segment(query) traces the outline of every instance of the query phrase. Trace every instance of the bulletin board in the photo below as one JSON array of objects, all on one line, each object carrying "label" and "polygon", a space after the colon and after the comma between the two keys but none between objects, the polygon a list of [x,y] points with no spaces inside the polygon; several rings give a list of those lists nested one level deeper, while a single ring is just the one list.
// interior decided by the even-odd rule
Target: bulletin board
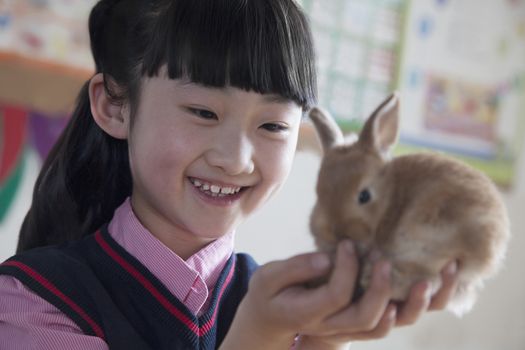
[{"label": "bulletin board", "polygon": [[429,149],[449,154],[464,161],[485,172],[503,188],[512,188],[516,175],[517,164],[525,139],[525,0],[332,0],[303,0],[302,4],[310,17],[316,47],[319,81],[319,104],[330,112],[345,131],[358,131],[365,120],[380,102],[394,90],[401,92],[401,141],[395,151],[398,155]]},{"label": "bulletin board", "polygon": [[402,93],[402,128],[400,153],[410,152],[428,148],[451,154],[482,170],[494,179],[502,188],[511,188],[515,181],[518,160],[525,141],[525,0],[413,0],[410,4],[402,55],[399,88]]},{"label": "bulletin board", "polygon": [[358,130],[362,125],[364,120],[386,96],[396,88],[403,40],[403,30],[407,9],[407,0],[303,0],[302,4],[310,19],[316,50],[318,69],[319,95],[319,104],[331,112],[345,130]]}]

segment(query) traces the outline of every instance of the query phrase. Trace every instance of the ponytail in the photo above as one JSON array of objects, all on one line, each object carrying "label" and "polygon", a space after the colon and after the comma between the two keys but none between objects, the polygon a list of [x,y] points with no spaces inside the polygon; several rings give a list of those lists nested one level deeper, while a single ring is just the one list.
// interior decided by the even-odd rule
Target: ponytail
[{"label": "ponytail", "polygon": [[75,110],[68,124],[46,159],[35,184],[31,207],[22,224],[17,249],[18,253],[35,247],[61,243],[79,238],[91,233],[110,220],[114,211],[131,193],[131,178],[126,141],[113,138],[100,129],[93,119],[91,112],[88,90],[89,82],[86,82],[80,92]]},{"label": "ponytail", "polygon": [[[22,224],[17,249],[18,253],[32,248],[71,241],[92,233],[111,219],[115,209],[131,194],[132,184],[128,153],[127,141],[115,139],[107,134],[95,123],[91,112],[88,88],[89,81],[83,85],[76,102],[76,107],[69,122],[47,157],[35,184],[31,206]],[[100,0],[92,9],[89,19],[89,29],[91,48],[97,72],[104,75],[105,92],[117,104],[128,102],[132,116],[136,107],[140,78],[136,72],[136,67],[143,55],[144,43],[136,43],[138,23],[148,17],[147,10],[154,0]]]}]

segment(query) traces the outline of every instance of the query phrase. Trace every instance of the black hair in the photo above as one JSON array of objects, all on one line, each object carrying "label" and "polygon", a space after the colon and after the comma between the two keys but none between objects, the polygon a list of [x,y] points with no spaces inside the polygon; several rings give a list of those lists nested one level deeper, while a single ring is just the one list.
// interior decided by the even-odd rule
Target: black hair
[{"label": "black hair", "polygon": [[[129,103],[132,118],[138,106],[142,77],[157,76],[165,65],[170,79],[184,78],[203,85],[216,87],[233,86],[249,91],[278,94],[296,103],[306,111],[316,102],[316,79],[313,44],[307,19],[294,0],[101,0],[94,6],[89,18],[89,28],[91,47],[97,73],[103,73],[106,93],[116,104]],[[32,203],[21,228],[17,251],[74,240],[91,233],[110,220],[115,209],[131,194],[132,182],[128,156],[127,141],[113,138],[100,129],[94,121],[91,113],[88,89],[89,80],[81,89],[72,117],[45,161],[35,184]]]}]

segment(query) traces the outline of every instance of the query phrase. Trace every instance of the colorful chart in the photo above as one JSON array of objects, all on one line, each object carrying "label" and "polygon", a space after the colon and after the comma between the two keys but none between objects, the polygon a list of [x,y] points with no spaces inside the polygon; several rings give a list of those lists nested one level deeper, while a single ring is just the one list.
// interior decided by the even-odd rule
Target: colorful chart
[{"label": "colorful chart", "polygon": [[403,25],[405,17],[407,1],[401,0],[370,0],[366,1],[346,0],[302,0],[303,5],[311,20],[318,64],[319,90],[319,103],[336,117],[343,128],[356,130],[361,127],[365,118],[396,86],[401,46]]},{"label": "colorful chart", "polygon": [[0,105],[0,223],[2,222],[17,193],[19,187],[24,174],[25,164],[25,151],[30,147],[35,150],[41,161],[43,161],[68,121],[68,117],[59,115],[46,115],[35,112],[29,112],[21,108],[7,105]]}]

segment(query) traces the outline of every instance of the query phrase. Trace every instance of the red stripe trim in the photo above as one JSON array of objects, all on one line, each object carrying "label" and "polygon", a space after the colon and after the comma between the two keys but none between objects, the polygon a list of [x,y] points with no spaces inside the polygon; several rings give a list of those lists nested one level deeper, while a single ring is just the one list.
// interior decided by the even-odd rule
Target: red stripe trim
[{"label": "red stripe trim", "polygon": [[96,231],[95,238],[98,243],[107,254],[121,266],[150,292],[159,302],[162,306],[183,323],[194,333],[199,337],[200,330],[197,324],[196,324],[170,302],[155,288],[151,282],[147,279],[136,269],[123,258],[114,250],[109,245],[104,239],[100,231]]},{"label": "red stripe trim", "polygon": [[14,261],[8,261],[4,263],[3,262],[2,266],[10,266],[15,267],[21,270],[38,283],[43,287],[60,299],[71,308],[92,328],[93,332],[96,336],[100,338],[105,339],[104,333],[99,325],[90,317],[86,313],[83,309],[67,296],[60,291],[57,287],[43,276],[34,270],[30,267],[20,262]]},{"label": "red stripe trim", "polygon": [[[140,283],[154,296],[162,306],[183,323],[194,333],[198,336],[203,336],[208,333],[215,323],[218,307],[216,307],[212,316],[207,323],[200,327],[190,319],[164,296],[158,290],[145,276],[129,263],[106,242],[100,231],[95,234],[95,239],[105,252]],[[234,266],[233,263],[224,283],[223,283],[217,299],[220,300],[222,296],[233,276],[234,270]]]},{"label": "red stripe trim", "polygon": [[[218,309],[218,305],[214,310],[213,314],[209,321],[201,327],[201,334],[204,335],[212,328],[215,322],[216,317],[219,307]],[[228,274],[223,284],[218,296],[218,300],[221,300],[223,294],[230,282],[233,276],[234,270],[234,266],[233,263]]]}]

